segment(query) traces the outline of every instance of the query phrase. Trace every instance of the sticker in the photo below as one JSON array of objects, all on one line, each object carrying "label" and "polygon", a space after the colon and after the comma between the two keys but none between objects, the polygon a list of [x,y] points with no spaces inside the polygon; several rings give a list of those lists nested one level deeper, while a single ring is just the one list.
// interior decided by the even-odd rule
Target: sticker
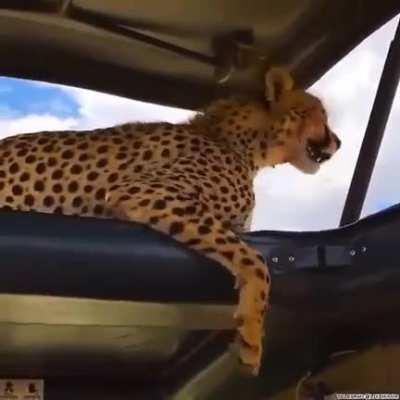
[{"label": "sticker", "polygon": [[44,380],[34,379],[31,380],[27,379],[0,379],[0,400],[44,400]]}]

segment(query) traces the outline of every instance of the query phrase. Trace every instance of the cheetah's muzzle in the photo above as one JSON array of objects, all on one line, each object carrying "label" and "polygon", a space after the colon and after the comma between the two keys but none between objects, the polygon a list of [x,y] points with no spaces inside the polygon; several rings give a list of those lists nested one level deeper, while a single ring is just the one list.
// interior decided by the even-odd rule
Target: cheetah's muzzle
[{"label": "cheetah's muzzle", "polygon": [[315,144],[309,143],[306,147],[307,154],[310,159],[315,162],[319,164],[323,163],[323,162],[328,160],[331,158],[331,154],[323,152],[319,146]]}]

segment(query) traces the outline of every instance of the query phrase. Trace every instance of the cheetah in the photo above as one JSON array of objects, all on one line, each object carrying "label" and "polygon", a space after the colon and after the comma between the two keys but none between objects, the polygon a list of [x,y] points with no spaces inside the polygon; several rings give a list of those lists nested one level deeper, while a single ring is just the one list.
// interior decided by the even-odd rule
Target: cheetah
[{"label": "cheetah", "polygon": [[293,78],[287,70],[274,66],[265,75],[265,100],[222,99],[214,101],[191,120],[183,124],[155,123],[128,123],[109,128],[89,131],[70,131],[29,133],[3,139],[0,143],[0,207],[5,209],[128,220],[144,224],[173,238],[227,268],[235,278],[238,291],[238,304],[234,316],[237,325],[240,362],[256,375],[259,370],[262,353],[263,324],[269,303],[270,277],[265,260],[259,252],[241,240],[240,233],[244,230],[255,203],[252,187],[253,178],[259,170],[268,166],[287,163],[306,173],[313,173],[339,149],[341,141],[328,127],[326,112],[320,100],[302,89],[295,89]]}]

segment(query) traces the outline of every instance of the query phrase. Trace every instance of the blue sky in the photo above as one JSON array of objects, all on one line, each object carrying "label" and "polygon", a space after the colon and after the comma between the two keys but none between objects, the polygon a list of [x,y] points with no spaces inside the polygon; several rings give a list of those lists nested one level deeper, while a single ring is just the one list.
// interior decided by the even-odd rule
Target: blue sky
[{"label": "blue sky", "polygon": [[[267,229],[292,230],[317,230],[337,227],[354,168],[388,47],[395,30],[398,17],[367,39],[334,67],[318,82],[310,90],[322,99],[328,111],[330,125],[342,140],[343,145],[339,153],[314,176],[303,175],[290,166],[283,166],[260,173],[255,180],[256,206],[252,228],[256,230]],[[86,90],[50,84],[0,77],[0,138],[17,133],[45,130],[90,129],[131,121],[144,121],[165,120],[174,122],[185,121],[194,114],[187,111],[158,106]],[[400,146],[400,96],[397,96],[363,210],[364,216],[400,202],[400,188],[398,176],[400,161],[398,154]]]},{"label": "blue sky", "polygon": [[74,98],[63,90],[53,85],[45,85],[25,80],[4,77],[0,77],[0,117],[9,116],[11,115],[15,117],[30,114],[50,114],[60,118],[73,117],[78,117],[79,113],[79,104]]}]

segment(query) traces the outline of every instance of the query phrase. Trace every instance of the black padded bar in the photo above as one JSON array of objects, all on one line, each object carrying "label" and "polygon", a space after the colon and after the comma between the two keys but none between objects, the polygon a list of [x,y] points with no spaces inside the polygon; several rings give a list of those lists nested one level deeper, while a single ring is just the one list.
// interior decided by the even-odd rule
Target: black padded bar
[{"label": "black padded bar", "polygon": [[[194,252],[170,238],[142,225],[128,222],[31,213],[0,211],[0,293],[33,294],[118,300],[161,302],[191,302],[228,304],[235,301],[232,276],[220,265]],[[319,273],[313,277],[330,275],[316,285],[317,292],[323,288],[328,299],[333,291],[341,291],[340,286],[332,284],[332,275],[352,280],[355,287],[369,269],[375,274],[379,273],[376,265],[398,269],[397,257],[393,256],[398,250],[398,232],[400,228],[400,207],[397,206],[347,227],[323,232],[259,232],[246,234],[242,237],[247,243],[259,249],[265,257],[274,276],[273,302],[306,302],[311,290],[308,273]],[[324,252],[323,266],[318,255],[320,250]],[[297,284],[290,292],[287,288],[294,280]],[[347,272],[343,275],[343,267]],[[302,276],[306,277],[302,284]]]},{"label": "black padded bar", "polygon": [[[225,269],[185,248],[170,238],[142,225],[120,221],[73,217],[35,213],[6,212],[0,212],[0,246],[1,264],[0,293],[36,294],[92,298],[166,302],[171,301],[185,301],[211,302],[219,299],[223,302],[228,303],[233,300],[232,281]],[[213,276],[213,286],[206,291],[200,282],[205,282]]]},{"label": "black padded bar", "polygon": [[341,218],[340,225],[341,226],[357,221],[360,217],[372,174],[390,113],[400,78],[400,22],[399,23],[395,35],[391,43],[379,84],[372,110],[351,183]]}]

